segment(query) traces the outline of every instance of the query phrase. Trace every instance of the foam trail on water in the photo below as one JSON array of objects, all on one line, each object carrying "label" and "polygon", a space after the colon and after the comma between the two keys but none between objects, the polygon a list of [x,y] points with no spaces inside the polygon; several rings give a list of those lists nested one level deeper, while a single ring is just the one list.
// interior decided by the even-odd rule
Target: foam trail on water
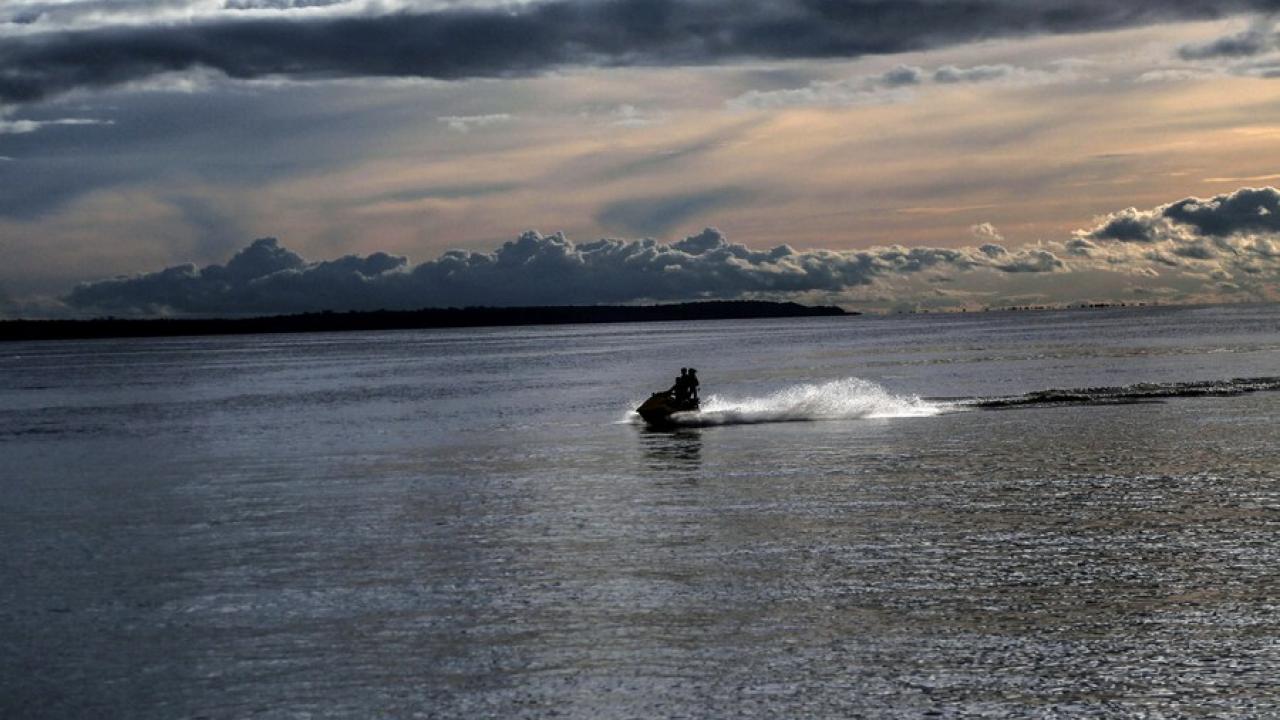
[{"label": "foam trail on water", "polygon": [[936,415],[945,409],[944,405],[928,402],[915,397],[893,395],[875,383],[857,378],[847,378],[818,384],[799,384],[782,389],[765,396],[736,399],[712,395],[703,401],[701,410],[673,415],[675,424],[693,426],[801,421],[877,418],[920,417]]}]

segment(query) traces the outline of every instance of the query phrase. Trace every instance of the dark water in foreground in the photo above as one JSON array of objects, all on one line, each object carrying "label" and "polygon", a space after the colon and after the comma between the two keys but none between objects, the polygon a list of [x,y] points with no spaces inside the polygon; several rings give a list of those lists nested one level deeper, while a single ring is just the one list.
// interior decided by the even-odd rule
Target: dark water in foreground
[{"label": "dark water in foreground", "polygon": [[[1021,403],[1000,411],[973,406],[1050,389],[1185,383],[1280,376],[1280,306],[1136,310],[50,343],[0,345],[0,716],[21,717],[926,717],[1264,717],[1276,713],[1280,673],[1280,392]],[[626,410],[688,363],[699,368],[709,413],[682,430],[652,433],[627,422]]]}]

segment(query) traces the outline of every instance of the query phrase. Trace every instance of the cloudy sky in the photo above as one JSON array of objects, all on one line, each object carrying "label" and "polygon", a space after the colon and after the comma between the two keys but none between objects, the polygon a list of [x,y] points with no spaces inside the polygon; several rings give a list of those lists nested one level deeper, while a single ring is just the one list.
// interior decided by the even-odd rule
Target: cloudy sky
[{"label": "cloudy sky", "polygon": [[1280,300],[1280,162],[1280,0],[781,0],[762,4],[718,0],[5,0],[0,11],[0,312],[9,316],[182,313],[213,314],[436,305],[626,302],[773,296],[876,310],[1098,301],[1182,302]]}]

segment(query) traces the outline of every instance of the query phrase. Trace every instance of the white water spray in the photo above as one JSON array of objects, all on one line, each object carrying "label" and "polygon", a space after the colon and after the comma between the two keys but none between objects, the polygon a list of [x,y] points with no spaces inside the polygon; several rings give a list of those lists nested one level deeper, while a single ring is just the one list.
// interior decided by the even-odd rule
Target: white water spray
[{"label": "white water spray", "polygon": [[699,426],[801,421],[920,417],[936,415],[944,410],[944,406],[924,401],[917,397],[893,395],[875,383],[857,378],[847,378],[823,383],[794,385],[761,397],[733,398],[712,395],[704,400],[699,411],[676,413],[671,419],[676,425]]}]

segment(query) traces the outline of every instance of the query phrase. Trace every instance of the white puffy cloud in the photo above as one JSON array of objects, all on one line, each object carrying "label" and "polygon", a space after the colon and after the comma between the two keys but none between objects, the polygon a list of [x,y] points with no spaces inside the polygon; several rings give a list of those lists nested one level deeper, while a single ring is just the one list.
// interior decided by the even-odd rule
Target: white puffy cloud
[{"label": "white puffy cloud", "polygon": [[441,116],[436,118],[438,122],[445,124],[452,130],[465,133],[474,128],[490,126],[509,122],[513,119],[512,115],[505,113],[496,113],[492,114],[461,116]]},{"label": "white puffy cloud", "polygon": [[1004,242],[1004,238],[995,226],[989,222],[985,222],[974,225],[970,228],[971,232],[976,240],[986,243],[1000,243]]},{"label": "white puffy cloud", "polygon": [[664,113],[641,109],[631,104],[621,104],[608,114],[610,125],[627,128],[645,128],[663,122],[665,118]]},{"label": "white puffy cloud", "polygon": [[1280,299],[1280,256],[1276,253],[1280,232],[1280,191],[1272,187],[1244,188],[1205,199],[1191,197],[1147,210],[1128,208],[1100,219],[1095,227],[1080,231],[1062,246],[1067,257],[1086,259],[1089,266],[1161,279],[1169,285],[1183,287],[1183,300],[1221,300],[1224,295],[1243,296],[1258,300]]}]

